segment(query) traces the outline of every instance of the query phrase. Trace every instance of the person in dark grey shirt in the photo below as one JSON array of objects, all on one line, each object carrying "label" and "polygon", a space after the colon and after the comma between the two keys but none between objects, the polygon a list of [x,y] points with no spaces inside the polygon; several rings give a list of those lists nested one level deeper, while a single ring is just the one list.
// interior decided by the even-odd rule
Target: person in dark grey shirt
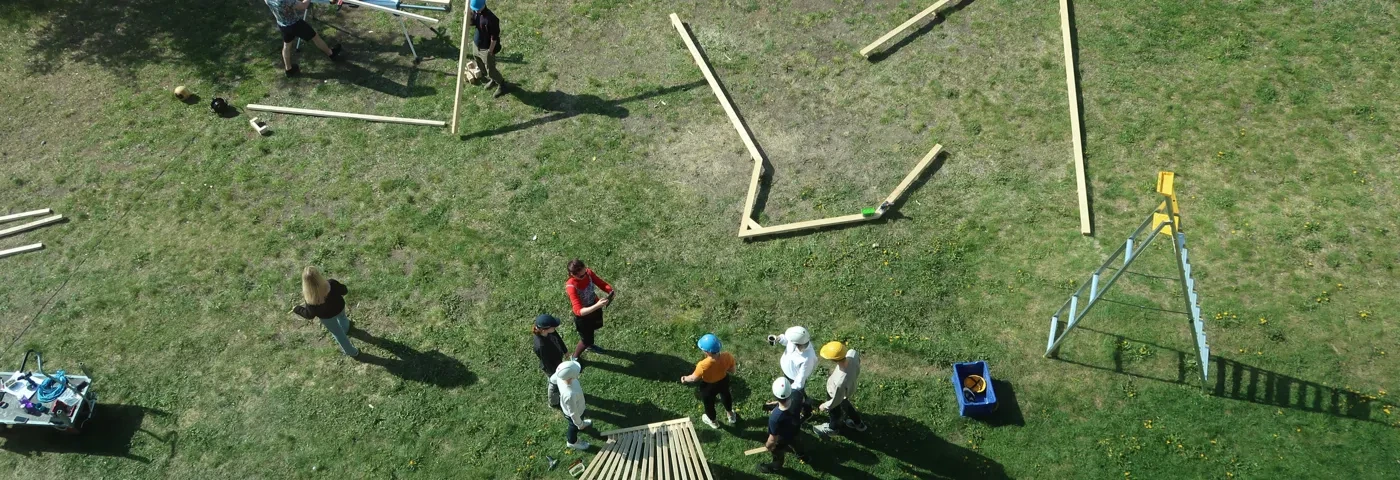
[{"label": "person in dark grey shirt", "polygon": [[302,277],[302,293],[306,303],[293,308],[291,312],[307,319],[317,318],[336,340],[345,355],[353,357],[359,355],[359,350],[349,341],[348,334],[351,327],[351,322],[346,315],[344,295],[348,294],[348,289],[341,283],[333,279],[329,280],[315,267],[308,266],[304,269]]},{"label": "person in dark grey shirt", "polygon": [[487,89],[497,88],[495,96],[499,97],[505,94],[507,90],[507,86],[496,66],[495,55],[501,50],[499,20],[493,12],[485,6],[487,0],[470,0],[471,22],[475,29],[474,46],[474,54],[479,68],[487,79],[484,85]]}]

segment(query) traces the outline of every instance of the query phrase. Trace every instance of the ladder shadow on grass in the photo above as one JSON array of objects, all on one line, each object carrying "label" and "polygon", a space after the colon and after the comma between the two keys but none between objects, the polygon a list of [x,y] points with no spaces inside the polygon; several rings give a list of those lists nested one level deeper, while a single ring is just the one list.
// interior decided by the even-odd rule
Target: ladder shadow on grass
[{"label": "ladder shadow on grass", "polygon": [[[1250,365],[1212,354],[1210,379],[1205,391],[1212,396],[1281,408],[1317,413],[1323,413],[1337,417],[1369,422],[1394,427],[1382,419],[1373,418],[1371,411],[1374,398],[1355,390],[1330,386]],[[1195,353],[1079,326],[1078,330],[1113,337],[1114,342],[1126,341],[1148,345],[1155,349],[1170,352],[1176,356],[1177,373],[1175,379],[1129,371],[1124,365],[1121,349],[1115,349],[1111,366],[1098,365],[1079,360],[1066,359],[1064,349],[1053,359],[1067,363],[1142,379],[1184,385],[1198,385],[1198,366],[1191,360]]]},{"label": "ladder shadow on grass", "polygon": [[406,380],[435,385],[444,388],[452,388],[469,386],[476,383],[477,377],[459,360],[436,350],[428,352],[421,352],[401,343],[381,337],[375,337],[362,330],[352,327],[349,336],[389,352],[393,358],[381,357],[365,351],[363,347],[355,360],[363,363],[381,366],[389,373]]},{"label": "ladder shadow on grass", "polygon": [[622,105],[682,91],[689,90],[705,84],[704,80],[664,88],[620,99],[608,101],[591,94],[576,95],[559,91],[528,91],[512,83],[506,93],[526,105],[552,113],[552,114],[515,124],[471,133],[460,136],[462,141],[499,135],[519,131],[585,114],[605,116],[620,119],[630,117],[630,111]]}]

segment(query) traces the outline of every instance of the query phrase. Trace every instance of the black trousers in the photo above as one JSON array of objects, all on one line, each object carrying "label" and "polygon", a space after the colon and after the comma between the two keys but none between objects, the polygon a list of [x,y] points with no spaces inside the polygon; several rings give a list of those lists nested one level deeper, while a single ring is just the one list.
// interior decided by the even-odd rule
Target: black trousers
[{"label": "black trousers", "polygon": [[856,424],[863,424],[859,413],[851,403],[848,398],[835,407],[830,409],[829,414],[830,421],[829,426],[833,429],[838,429],[844,426],[844,421],[847,417]]},{"label": "black trousers", "polygon": [[730,412],[734,411],[730,385],[730,378],[727,374],[722,380],[713,383],[701,382],[697,393],[703,402],[705,414],[712,420],[717,420],[715,405],[716,396],[723,402],[726,412]]},{"label": "black trousers", "polygon": [[581,339],[576,346],[574,353],[575,358],[580,357],[584,350],[591,346],[595,345],[595,332],[599,329],[603,327],[603,312],[601,309],[585,316],[575,316],[574,321],[576,329]]},{"label": "black trousers", "polygon": [[802,459],[802,455],[798,451],[796,445],[796,438],[787,441],[779,440],[776,447],[770,452],[772,457],[772,465],[775,467],[782,467],[785,462],[786,453],[790,452]]}]

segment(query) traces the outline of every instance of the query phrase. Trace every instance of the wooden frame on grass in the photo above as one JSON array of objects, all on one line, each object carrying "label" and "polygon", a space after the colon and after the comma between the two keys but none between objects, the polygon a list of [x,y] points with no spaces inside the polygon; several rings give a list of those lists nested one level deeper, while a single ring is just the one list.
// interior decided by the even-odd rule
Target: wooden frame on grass
[{"label": "wooden frame on grass", "polygon": [[1068,97],[1072,135],[1073,150],[1077,184],[1081,231],[1082,235],[1092,235],[1092,230],[1089,209],[1082,138],[1081,118],[1078,103],[1078,89],[1073,52],[1073,40],[1071,30],[1069,0],[1060,0],[1060,14],[1065,60]]},{"label": "wooden frame on grass", "polygon": [[582,474],[579,480],[653,479],[710,480],[714,478],[690,418],[679,419],[608,431],[601,434],[607,437],[607,442]]},{"label": "wooden frame on grass", "polygon": [[442,127],[447,126],[446,122],[433,120],[404,118],[329,111],[251,104],[247,104],[246,109],[253,111],[264,111],[264,112],[337,118],[357,119],[374,122],[404,124],[412,125]]},{"label": "wooden frame on grass", "polygon": [[926,169],[942,150],[941,145],[935,145],[884,201],[874,209],[867,209],[870,213],[861,213],[816,220],[812,220],[765,227],[752,218],[764,165],[764,159],[753,140],[746,126],[735,110],[687,28],[677,15],[672,13],[670,19],[706,80],[744,144],[754,163],[738,232],[740,238],[749,238],[831,226],[869,221],[879,219],[904,193],[907,189]]},{"label": "wooden frame on grass", "polygon": [[456,134],[458,130],[459,112],[460,99],[463,85],[463,76],[466,54],[465,46],[467,41],[467,32],[470,21],[470,7],[464,9],[460,43],[459,44],[459,60],[457,65],[456,78],[456,85],[452,113],[450,132],[452,134]]},{"label": "wooden frame on grass", "polygon": [[897,35],[911,27],[918,22],[931,15],[935,14],[936,10],[945,5],[949,0],[941,0],[915,15],[902,24],[895,28],[860,50],[860,55],[868,58],[871,52]]},{"label": "wooden frame on grass", "polygon": [[45,247],[42,243],[33,244],[9,249],[0,250],[0,258],[3,258],[28,252],[40,250]]}]

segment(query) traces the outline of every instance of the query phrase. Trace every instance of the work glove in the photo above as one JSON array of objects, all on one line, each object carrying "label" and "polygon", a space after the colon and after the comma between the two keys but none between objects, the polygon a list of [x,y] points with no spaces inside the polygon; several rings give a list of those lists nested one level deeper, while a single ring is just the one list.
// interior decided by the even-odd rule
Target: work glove
[{"label": "work glove", "polygon": [[775,346],[777,343],[777,336],[775,335],[767,335],[767,340],[770,345],[771,346]]}]

